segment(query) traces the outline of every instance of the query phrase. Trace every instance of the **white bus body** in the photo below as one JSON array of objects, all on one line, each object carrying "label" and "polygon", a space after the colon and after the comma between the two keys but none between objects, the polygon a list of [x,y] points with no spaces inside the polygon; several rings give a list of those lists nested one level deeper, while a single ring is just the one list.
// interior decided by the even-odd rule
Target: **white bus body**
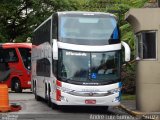
[{"label": "white bus body", "polygon": [[125,60],[128,61],[130,60],[130,50],[127,44],[123,42],[122,44],[120,41],[120,34],[116,18],[114,15],[108,13],[92,12],[59,12],[54,14],[41,24],[34,32],[32,54],[32,88],[36,98],[38,101],[40,97],[46,99],[49,105],[70,105],[93,106],[116,106],[120,104],[121,90],[122,84],[120,80],[121,56],[121,51],[122,45],[124,45],[125,51]]}]

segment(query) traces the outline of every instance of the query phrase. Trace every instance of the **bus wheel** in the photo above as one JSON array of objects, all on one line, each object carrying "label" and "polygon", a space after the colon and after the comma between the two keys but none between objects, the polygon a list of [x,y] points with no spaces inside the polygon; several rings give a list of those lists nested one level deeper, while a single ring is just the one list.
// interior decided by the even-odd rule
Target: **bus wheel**
[{"label": "bus wheel", "polygon": [[100,106],[97,108],[96,109],[105,113],[109,112],[108,111],[108,106]]},{"label": "bus wheel", "polygon": [[21,93],[22,91],[21,85],[19,79],[16,79],[14,82],[14,91],[17,93]]},{"label": "bus wheel", "polygon": [[51,107],[54,111],[54,109],[59,109],[59,106],[54,103],[51,102]]},{"label": "bus wheel", "polygon": [[35,82],[33,80],[32,92],[34,95],[35,93]]},{"label": "bus wheel", "polygon": [[35,92],[34,90],[35,99],[38,101],[40,101],[41,97],[40,99],[40,96],[37,95],[36,84],[34,84],[34,86]]},{"label": "bus wheel", "polygon": [[48,98],[47,91],[47,85],[45,83],[45,101],[48,102]]},{"label": "bus wheel", "polygon": [[50,87],[49,85],[48,90],[48,98],[47,103],[50,108],[51,106],[52,103],[51,102],[50,91],[51,93]]}]

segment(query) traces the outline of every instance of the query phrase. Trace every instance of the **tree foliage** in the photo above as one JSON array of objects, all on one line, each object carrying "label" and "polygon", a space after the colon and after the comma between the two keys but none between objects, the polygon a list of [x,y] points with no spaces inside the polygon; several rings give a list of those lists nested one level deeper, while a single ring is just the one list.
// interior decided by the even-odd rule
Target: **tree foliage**
[{"label": "tree foliage", "polygon": [[57,0],[1,0],[0,3],[0,42],[8,42],[13,40],[14,39],[19,42],[21,41],[24,42],[27,36],[31,36],[32,32],[37,26],[54,12],[58,11],[73,10],[78,10],[80,5],[79,6],[80,3],[78,1],[74,0],[61,0],[63,1]]},{"label": "tree foliage", "polygon": [[[131,58],[133,61],[134,57],[135,50],[134,43],[134,34],[133,34],[131,26],[125,21],[124,20],[125,13],[131,8],[138,8],[143,6],[148,0],[0,0],[0,42],[9,42],[13,40],[13,38],[17,42],[22,42],[26,41],[26,38],[31,36],[33,31],[36,27],[53,13],[57,11],[71,11],[75,10],[88,11],[94,11],[109,12],[115,14],[118,18],[121,31],[121,40],[125,41],[126,42],[130,45],[132,52],[132,56]],[[125,67],[123,67],[122,76],[124,83],[128,85],[129,80],[134,81],[135,77],[135,64],[130,64]]]},{"label": "tree foliage", "polygon": [[[122,40],[128,43],[131,48],[131,60],[134,60],[135,56],[135,49],[134,38],[134,34],[132,30],[132,27],[124,20],[125,14],[130,8],[136,8],[143,7],[143,5],[149,0],[87,0],[86,5],[84,5],[84,9],[91,11],[103,11],[115,14],[118,17],[120,29],[121,29],[121,40]],[[124,85],[124,89],[122,90],[126,90],[127,93],[133,93],[135,92],[135,88],[136,64],[134,63],[130,64],[130,63],[122,67],[122,73],[121,71],[122,76],[122,80]]]},{"label": "tree foliage", "polygon": [[122,39],[125,40],[134,48],[132,33],[131,28],[124,20],[124,15],[130,8],[135,7],[142,7],[147,0],[96,0],[1,0],[0,3],[0,42],[6,42],[15,39],[22,39],[24,42],[27,36],[31,36],[33,30],[43,21],[53,13],[57,11],[69,11],[73,10],[90,11],[112,12],[118,16],[119,18],[119,22],[121,27],[122,33]]}]

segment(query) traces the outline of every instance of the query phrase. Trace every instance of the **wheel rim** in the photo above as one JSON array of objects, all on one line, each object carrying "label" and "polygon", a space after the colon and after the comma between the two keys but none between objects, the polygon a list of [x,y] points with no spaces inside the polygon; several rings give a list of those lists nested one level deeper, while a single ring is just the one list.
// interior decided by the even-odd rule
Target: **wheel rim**
[{"label": "wheel rim", "polygon": [[19,87],[19,83],[17,81],[15,84],[15,89],[17,90]]},{"label": "wheel rim", "polygon": [[35,93],[36,89],[34,85],[33,89],[33,93]]},{"label": "wheel rim", "polygon": [[48,92],[48,105],[51,106],[51,100],[50,93],[50,89]]}]

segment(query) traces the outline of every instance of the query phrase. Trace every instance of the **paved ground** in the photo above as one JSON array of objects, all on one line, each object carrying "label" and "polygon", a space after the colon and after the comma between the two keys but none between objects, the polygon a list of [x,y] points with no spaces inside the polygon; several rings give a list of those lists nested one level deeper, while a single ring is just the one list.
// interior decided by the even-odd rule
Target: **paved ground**
[{"label": "paved ground", "polygon": [[[132,120],[137,119],[139,118],[134,118],[127,113],[121,109],[116,107],[109,107],[109,110],[107,111],[103,109],[92,107],[64,107],[61,109],[54,109],[54,110],[47,106],[48,105],[44,102],[46,101],[37,101],[34,99],[34,95],[29,91],[28,90],[21,93],[13,93],[11,92],[9,93],[10,103],[16,103],[22,106],[22,110],[18,112],[6,113],[1,114],[0,119],[5,120],[48,120],[91,120],[113,120],[111,119],[120,120]],[[121,103],[127,104],[133,107],[134,107],[135,102],[134,101],[130,101],[126,102],[125,101]]]},{"label": "paved ground", "polygon": [[136,101],[134,100],[124,100],[126,101],[121,101],[121,105],[122,104],[131,110],[136,110]]},{"label": "paved ground", "polygon": [[121,102],[123,108],[124,106],[126,111],[127,110],[128,113],[129,111],[129,114],[133,115],[137,115],[138,116],[142,118],[140,119],[149,120],[160,120],[160,112],[141,112],[137,110],[136,109],[136,101],[130,100],[126,100]]}]

